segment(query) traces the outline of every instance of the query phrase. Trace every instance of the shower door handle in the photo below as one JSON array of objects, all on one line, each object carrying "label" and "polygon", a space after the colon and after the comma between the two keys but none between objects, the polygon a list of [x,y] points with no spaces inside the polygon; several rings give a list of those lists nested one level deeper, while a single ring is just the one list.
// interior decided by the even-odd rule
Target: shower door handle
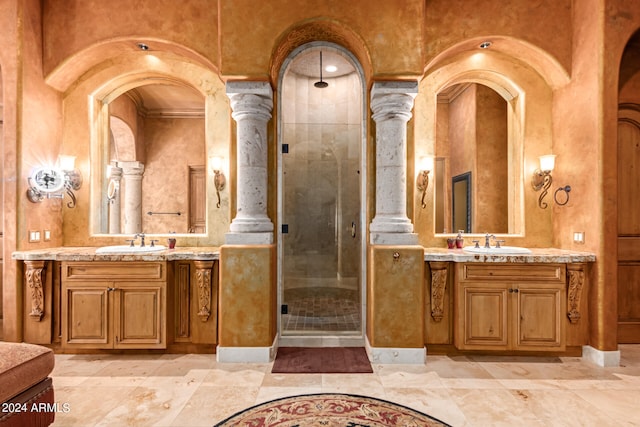
[{"label": "shower door handle", "polygon": [[356,233],[357,229],[356,223],[353,221],[352,220],[351,227],[351,237],[354,238],[356,237]]}]

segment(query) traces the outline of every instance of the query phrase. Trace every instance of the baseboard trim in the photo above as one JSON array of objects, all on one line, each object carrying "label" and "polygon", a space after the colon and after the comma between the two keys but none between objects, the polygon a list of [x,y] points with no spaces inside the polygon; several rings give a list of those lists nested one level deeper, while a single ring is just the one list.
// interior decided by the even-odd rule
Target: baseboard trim
[{"label": "baseboard trim", "polygon": [[216,355],[216,360],[221,363],[268,363],[274,360],[277,350],[277,337],[270,347],[224,347],[220,345],[217,346]]},{"label": "baseboard trim", "polygon": [[605,351],[599,350],[591,346],[582,346],[582,358],[585,360],[595,364],[602,367],[620,367],[620,350],[612,351]]},{"label": "baseboard trim", "polygon": [[370,360],[373,363],[386,364],[425,364],[427,352],[426,351],[426,347],[416,348],[402,348],[372,347],[367,337],[365,337],[365,347]]}]

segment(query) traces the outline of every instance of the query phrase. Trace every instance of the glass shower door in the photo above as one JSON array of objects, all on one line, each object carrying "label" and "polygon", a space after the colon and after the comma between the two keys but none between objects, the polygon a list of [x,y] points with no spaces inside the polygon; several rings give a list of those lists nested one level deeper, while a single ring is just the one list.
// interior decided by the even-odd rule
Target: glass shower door
[{"label": "glass shower door", "polygon": [[344,124],[290,124],[284,124],[283,143],[288,145],[288,152],[283,155],[283,240],[282,333],[292,335],[360,334],[361,330],[360,250],[360,157],[360,126]]}]

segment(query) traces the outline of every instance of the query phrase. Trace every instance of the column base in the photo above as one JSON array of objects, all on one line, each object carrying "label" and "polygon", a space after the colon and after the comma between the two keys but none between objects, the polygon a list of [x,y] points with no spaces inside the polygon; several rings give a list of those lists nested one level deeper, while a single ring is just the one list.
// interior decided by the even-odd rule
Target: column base
[{"label": "column base", "polygon": [[273,361],[277,352],[277,336],[270,347],[223,347],[218,345],[216,349],[216,360],[220,363],[268,363]]},{"label": "column base", "polygon": [[396,245],[400,246],[407,245],[418,245],[418,234],[414,233],[394,233],[374,232],[370,232],[370,244],[375,245]]},{"label": "column base", "polygon": [[605,351],[599,350],[591,346],[582,346],[582,357],[583,359],[602,367],[620,367],[620,350],[612,351]]},{"label": "column base", "polygon": [[367,336],[366,339],[365,345],[369,358],[372,363],[387,364],[425,364],[427,352],[425,347],[417,348],[381,348],[371,347]]},{"label": "column base", "polygon": [[229,232],[225,234],[225,245],[261,245],[265,244],[268,245],[273,244],[273,232]]}]

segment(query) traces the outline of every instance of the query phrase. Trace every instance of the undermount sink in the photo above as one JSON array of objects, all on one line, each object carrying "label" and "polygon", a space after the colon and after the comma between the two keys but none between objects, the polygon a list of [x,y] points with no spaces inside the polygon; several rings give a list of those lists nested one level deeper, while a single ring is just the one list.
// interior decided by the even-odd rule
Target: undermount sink
[{"label": "undermount sink", "polygon": [[160,251],[167,249],[162,245],[148,246],[140,247],[142,246],[119,245],[114,246],[109,246],[101,247],[96,249],[96,254],[127,254],[148,253]]},{"label": "undermount sink", "polygon": [[493,247],[489,248],[481,247],[468,246],[463,248],[464,251],[473,253],[486,254],[502,254],[506,255],[513,254],[530,254],[532,251],[526,248],[509,246]]}]

